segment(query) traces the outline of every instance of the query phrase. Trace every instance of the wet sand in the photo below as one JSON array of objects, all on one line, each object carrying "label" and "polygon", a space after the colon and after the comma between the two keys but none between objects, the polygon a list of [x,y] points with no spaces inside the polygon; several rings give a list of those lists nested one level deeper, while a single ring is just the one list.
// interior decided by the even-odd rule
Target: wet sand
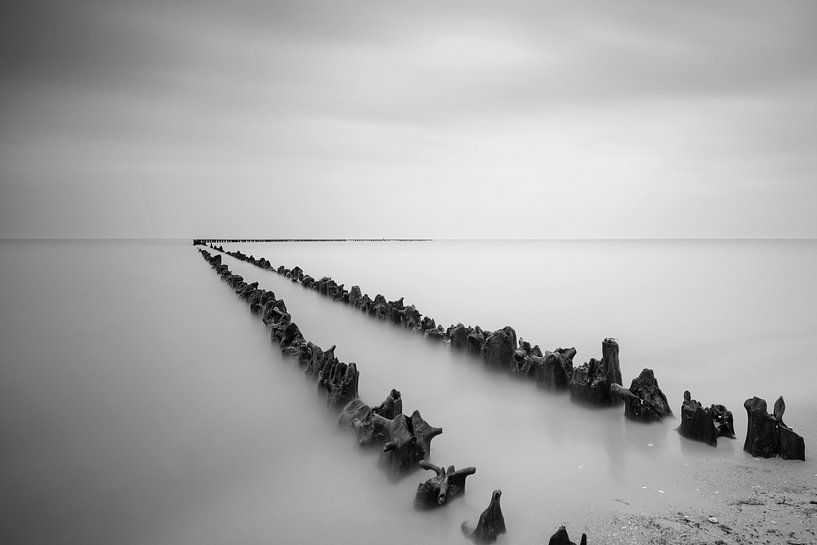
[{"label": "wet sand", "polygon": [[[675,477],[690,492],[677,494],[665,490],[659,499],[652,494],[657,491],[644,490],[645,498],[614,498],[610,500],[609,511],[589,514],[587,533],[589,543],[620,544],[781,544],[792,545],[817,543],[817,467],[813,461],[800,462],[777,459],[755,459],[748,457],[744,460],[723,458],[705,464],[687,467]],[[575,541],[581,535],[578,530]]]}]

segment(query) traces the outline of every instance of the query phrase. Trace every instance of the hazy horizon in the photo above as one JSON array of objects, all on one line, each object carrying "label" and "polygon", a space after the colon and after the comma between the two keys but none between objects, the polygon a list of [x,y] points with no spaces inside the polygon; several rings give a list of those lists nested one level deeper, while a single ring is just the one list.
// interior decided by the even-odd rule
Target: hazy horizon
[{"label": "hazy horizon", "polygon": [[720,237],[698,238],[678,237],[670,238],[640,237],[620,238],[602,237],[568,238],[494,237],[469,238],[459,237],[355,237],[309,238],[299,237],[279,238],[247,237],[223,237],[215,236],[209,237],[185,236],[145,237],[109,237],[98,236],[94,237],[1,237],[1,241],[109,241],[114,240],[129,241],[178,241],[189,242],[193,240],[228,240],[234,242],[243,241],[251,243],[258,242],[364,242],[368,241],[379,242],[389,242],[474,241],[516,241],[520,242],[529,241],[556,242],[662,242],[681,242],[688,241],[692,242],[745,241],[816,241],[817,237]]}]

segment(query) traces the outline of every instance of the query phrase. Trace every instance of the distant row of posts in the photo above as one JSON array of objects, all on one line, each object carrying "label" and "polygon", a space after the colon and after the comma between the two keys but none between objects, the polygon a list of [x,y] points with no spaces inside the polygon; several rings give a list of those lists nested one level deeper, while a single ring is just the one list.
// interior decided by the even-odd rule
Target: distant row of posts
[{"label": "distant row of posts", "polygon": [[193,245],[205,245],[215,243],[246,243],[269,242],[427,242],[434,239],[412,238],[349,238],[327,239],[300,239],[289,238],[285,239],[193,239]]}]

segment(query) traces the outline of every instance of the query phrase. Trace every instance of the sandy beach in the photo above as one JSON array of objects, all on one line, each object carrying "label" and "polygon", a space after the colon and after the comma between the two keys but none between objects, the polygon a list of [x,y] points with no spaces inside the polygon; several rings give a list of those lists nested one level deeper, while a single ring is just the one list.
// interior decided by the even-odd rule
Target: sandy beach
[{"label": "sandy beach", "polygon": [[589,526],[588,542],[610,544],[719,544],[781,544],[792,545],[817,543],[817,466],[812,459],[804,462],[775,459],[744,459],[718,459],[704,465],[686,467],[676,475],[680,493],[665,492],[661,498],[611,498],[609,512],[593,514]]}]

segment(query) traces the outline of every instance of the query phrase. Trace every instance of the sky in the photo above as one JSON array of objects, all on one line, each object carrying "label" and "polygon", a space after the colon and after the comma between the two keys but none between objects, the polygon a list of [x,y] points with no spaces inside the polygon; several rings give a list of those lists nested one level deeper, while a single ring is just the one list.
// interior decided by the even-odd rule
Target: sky
[{"label": "sky", "polygon": [[614,1],[336,1],[27,0],[4,2],[0,8],[0,238],[183,237],[311,238],[380,237],[486,238],[732,238],[817,237],[817,1],[618,0]]}]

